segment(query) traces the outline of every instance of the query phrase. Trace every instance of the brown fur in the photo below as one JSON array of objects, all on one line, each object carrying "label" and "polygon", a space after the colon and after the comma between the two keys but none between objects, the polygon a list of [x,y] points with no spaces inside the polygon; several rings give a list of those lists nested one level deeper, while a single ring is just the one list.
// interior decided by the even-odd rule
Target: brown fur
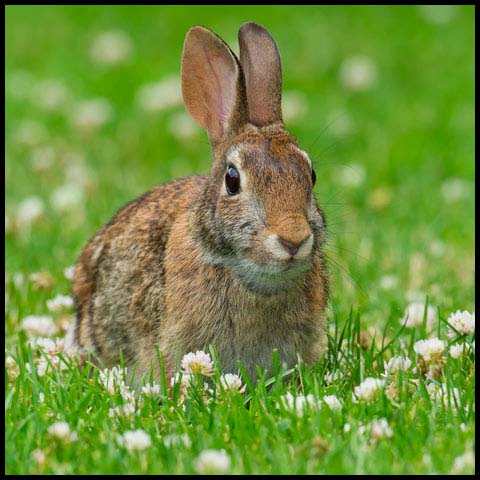
[{"label": "brown fur", "polygon": [[[108,366],[118,364],[121,350],[127,365],[142,376],[156,360],[155,344],[159,346],[165,360],[167,377],[172,376],[185,353],[214,346],[225,371],[237,372],[237,360],[241,360],[250,375],[255,378],[257,365],[264,369],[271,369],[272,349],[278,349],[280,360],[290,366],[300,358],[310,364],[318,360],[326,345],[324,310],[327,299],[327,277],[322,252],[325,226],[323,214],[316,204],[312,192],[310,165],[280,121],[259,127],[247,121],[243,73],[233,53],[205,28],[193,27],[186,39],[182,75],[185,102],[192,115],[208,129],[212,144],[212,168],[210,176],[192,176],[161,185],[126,206],[87,244],[76,265],[73,289],[77,308],[75,338],[78,345],[93,352]],[[266,246],[269,239],[276,238],[299,244],[310,236],[313,245],[306,258],[281,271],[286,262],[273,256],[280,247],[274,242],[273,253]],[[240,194],[232,196],[225,193],[224,178],[228,160],[233,153],[242,171]],[[231,55],[238,67],[233,91],[229,86],[209,87],[210,69],[217,68],[215,75],[231,77]],[[211,63],[194,61],[197,50],[203,55],[230,59],[213,67]],[[217,116],[218,96],[231,95],[235,91],[237,95],[221,105],[228,110]],[[190,82],[191,68],[197,72],[198,82]],[[203,94],[207,100],[198,106]],[[256,42],[254,36],[244,41]]]}]

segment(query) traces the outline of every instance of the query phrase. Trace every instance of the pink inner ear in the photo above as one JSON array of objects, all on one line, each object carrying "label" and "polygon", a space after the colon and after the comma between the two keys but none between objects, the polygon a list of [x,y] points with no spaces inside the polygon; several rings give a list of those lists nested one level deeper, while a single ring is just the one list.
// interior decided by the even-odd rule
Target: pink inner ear
[{"label": "pink inner ear", "polygon": [[216,143],[221,141],[230,128],[235,128],[234,121],[245,121],[245,113],[244,98],[240,88],[240,68],[235,56],[224,42],[214,34],[203,27],[198,26],[190,28],[185,40],[182,61],[182,92],[186,107],[193,118],[202,126],[207,129],[211,142]]},{"label": "pink inner ear", "polygon": [[212,103],[214,107],[214,115],[218,119],[223,131],[223,126],[226,119],[226,115],[224,109],[224,103],[222,97],[222,91],[219,73],[215,71],[215,68],[212,60],[209,56],[206,48],[204,46],[203,48],[206,60],[211,70],[214,82],[214,87],[213,91],[214,95],[213,102]]},{"label": "pink inner ear", "polygon": [[204,102],[211,115],[209,129],[214,130],[213,135],[221,137],[228,126],[228,122],[235,105],[236,83],[236,65],[232,62],[227,62],[223,56],[210,51],[204,46],[203,51],[205,56],[206,66],[206,70],[209,72],[207,81],[208,83],[205,93]]}]

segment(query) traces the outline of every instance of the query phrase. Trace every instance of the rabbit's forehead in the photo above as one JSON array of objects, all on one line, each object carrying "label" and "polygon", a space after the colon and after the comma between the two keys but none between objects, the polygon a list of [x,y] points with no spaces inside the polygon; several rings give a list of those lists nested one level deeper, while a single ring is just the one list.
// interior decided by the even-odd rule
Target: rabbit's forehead
[{"label": "rabbit's forehead", "polygon": [[266,141],[252,143],[243,143],[234,147],[230,148],[226,155],[227,163],[230,163],[242,169],[251,170],[259,166],[260,164],[268,162],[272,167],[291,166],[297,166],[302,170],[311,171],[312,163],[307,153],[292,143],[284,143],[277,145],[272,142]]},{"label": "rabbit's forehead", "polygon": [[271,148],[271,142],[264,142],[260,144],[242,144],[230,149],[226,156],[227,163],[232,164],[238,169],[243,187],[258,199],[268,211],[272,210],[270,206],[271,200],[275,199],[273,207],[278,208],[278,198],[284,194],[290,199],[288,209],[292,210],[302,210],[308,202],[309,194],[311,190],[311,163],[308,155],[293,144],[285,144],[280,148]]}]

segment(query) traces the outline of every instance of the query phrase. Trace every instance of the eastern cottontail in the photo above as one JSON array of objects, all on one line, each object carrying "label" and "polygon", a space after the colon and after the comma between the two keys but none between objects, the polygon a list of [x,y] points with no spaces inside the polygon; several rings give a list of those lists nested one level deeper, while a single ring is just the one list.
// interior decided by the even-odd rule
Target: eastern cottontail
[{"label": "eastern cottontail", "polygon": [[76,318],[72,333],[75,345],[98,356],[107,367],[117,364],[122,351],[126,366],[141,376],[157,363],[156,343],[163,354],[168,378],[175,372],[183,355],[213,345],[225,372],[238,372],[237,360],[241,360],[249,374],[255,379],[257,365],[264,369],[271,368],[273,349],[278,349],[280,361],[291,366],[301,359],[310,364],[318,360],[326,346],[324,309],[327,298],[327,276],[322,251],[325,228],[323,213],[317,205],[312,190],[315,178],[310,159],[284,127],[281,110],[281,65],[276,43],[264,28],[254,23],[246,23],[239,30],[240,60],[218,36],[200,25],[190,28],[185,39],[182,62],[182,88],[184,101],[191,116],[207,130],[212,150],[212,168],[209,176],[191,176],[160,185],[124,207],[87,244],[76,264],[73,289],[76,303]]}]

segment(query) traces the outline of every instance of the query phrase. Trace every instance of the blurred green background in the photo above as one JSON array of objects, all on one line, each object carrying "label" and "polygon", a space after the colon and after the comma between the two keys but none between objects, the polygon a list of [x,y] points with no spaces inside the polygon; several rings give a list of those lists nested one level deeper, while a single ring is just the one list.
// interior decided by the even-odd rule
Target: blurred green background
[{"label": "blurred green background", "polygon": [[[363,310],[362,321],[382,325],[390,318],[399,318],[407,302],[427,296],[442,310],[474,309],[474,33],[474,6],[260,6],[114,6],[7,6],[6,11],[6,164],[6,274],[48,271],[62,283],[64,268],[73,264],[84,244],[123,204],[162,182],[181,176],[209,172],[209,147],[206,134],[189,119],[179,95],[181,51],[188,27],[200,24],[212,29],[238,53],[237,32],[243,21],[255,21],[265,26],[276,40],[282,57],[285,123],[314,161],[317,174],[316,196],[326,212],[329,235],[327,251],[332,279],[331,314],[347,312],[352,305]],[[13,326],[23,315],[43,312],[44,300],[40,294],[27,302],[10,304],[8,321]]]}]

